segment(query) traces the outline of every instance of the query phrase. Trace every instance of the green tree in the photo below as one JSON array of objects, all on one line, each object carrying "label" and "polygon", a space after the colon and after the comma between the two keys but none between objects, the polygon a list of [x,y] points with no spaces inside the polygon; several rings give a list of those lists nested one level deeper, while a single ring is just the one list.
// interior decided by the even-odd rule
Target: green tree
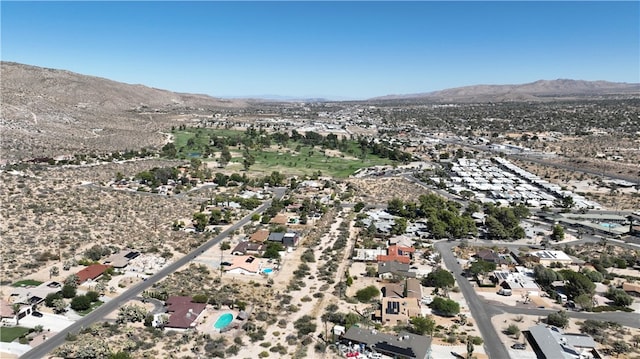
[{"label": "green tree", "polygon": [[365,203],[363,202],[357,202],[354,206],[354,212],[359,213],[365,207]]},{"label": "green tree", "polygon": [[440,297],[436,297],[430,305],[431,309],[438,314],[443,316],[450,317],[457,315],[460,311],[460,307],[459,303],[453,300]]},{"label": "green tree", "polygon": [[633,298],[629,295],[623,290],[610,287],[605,295],[608,299],[612,300],[613,304],[616,306],[626,307],[630,306],[633,302]]},{"label": "green tree", "polygon": [[379,290],[376,286],[372,285],[371,285],[357,291],[355,295],[356,297],[359,301],[364,303],[369,302],[374,298],[380,295],[380,291]]},{"label": "green tree", "polygon": [[55,266],[52,266],[49,271],[50,279],[54,276],[58,276],[59,274],[59,267]]},{"label": "green tree", "polygon": [[519,337],[521,332],[519,327],[515,324],[511,324],[504,330],[505,334],[510,335],[516,338],[518,338]]},{"label": "green tree", "polygon": [[597,271],[595,271],[589,270],[585,268],[582,273],[593,282],[596,283],[601,283],[605,279],[603,274]]},{"label": "green tree", "polygon": [[551,235],[551,239],[555,241],[561,241],[563,240],[565,235],[564,230],[564,229],[561,225],[557,224],[553,226],[552,234]]},{"label": "green tree", "polygon": [[407,226],[407,219],[403,217],[398,217],[394,219],[394,223],[391,228],[391,234],[400,235],[404,234],[406,232]]},{"label": "green tree", "polygon": [[572,299],[582,294],[586,294],[593,295],[595,292],[595,284],[587,277],[584,274],[567,269],[560,270],[560,272],[565,281],[565,292],[568,297]]},{"label": "green tree", "polygon": [[221,167],[224,167],[231,161],[232,157],[228,147],[226,146],[224,146],[221,152],[221,153],[220,157],[218,161]]},{"label": "green tree", "polygon": [[163,158],[164,157],[171,158],[175,158],[177,153],[176,147],[174,143],[167,143],[161,149]]},{"label": "green tree", "polygon": [[564,311],[557,311],[559,312],[549,314],[547,318],[547,324],[562,328],[565,328],[568,324],[569,323],[569,319],[568,314]]},{"label": "green tree", "polygon": [[435,287],[441,289],[449,289],[453,287],[455,283],[455,280],[452,274],[448,271],[442,268],[437,268],[431,272],[423,279],[422,284],[428,287]]},{"label": "green tree", "polygon": [[544,287],[551,285],[552,282],[557,281],[563,279],[561,274],[553,270],[554,269],[547,268],[541,265],[536,265],[534,268],[534,277],[537,283]]},{"label": "green tree", "polygon": [[475,276],[479,275],[480,274],[484,275],[485,274],[493,271],[497,268],[495,263],[485,261],[480,259],[474,262],[469,266],[468,271],[470,273]]},{"label": "green tree", "polygon": [[63,298],[72,298],[76,296],[76,293],[77,291],[75,287],[68,285],[65,284],[62,288],[61,291]]},{"label": "green tree", "polygon": [[248,150],[244,152],[243,166],[245,171],[248,171],[251,165],[255,164],[255,158],[250,154]]},{"label": "green tree", "polygon": [[427,334],[432,335],[434,330],[435,330],[436,324],[435,320],[430,316],[423,317],[421,316],[417,316],[410,319],[410,323],[412,324],[412,332],[421,335]]},{"label": "green tree", "polygon": [[75,288],[77,288],[80,283],[79,282],[80,280],[77,274],[71,274],[65,279],[64,284],[65,286],[69,286]]},{"label": "green tree", "polygon": [[57,292],[55,293],[49,293],[45,298],[45,305],[48,307],[53,307],[54,300],[63,298],[61,293]]},{"label": "green tree", "polygon": [[280,243],[276,242],[272,242],[268,243],[262,258],[280,259],[280,254],[279,252],[285,250],[284,246]]},{"label": "green tree", "polygon": [[81,295],[73,298],[71,302],[71,308],[76,311],[81,311],[89,309],[91,306],[91,302],[90,298],[85,295]]},{"label": "green tree", "polygon": [[193,224],[196,231],[200,232],[204,231],[205,228],[208,222],[208,220],[205,214],[201,212],[197,212],[193,214]]},{"label": "green tree", "polygon": [[85,295],[88,297],[91,302],[95,302],[99,300],[100,294],[96,291],[88,291]]},{"label": "green tree", "polygon": [[284,183],[285,177],[284,175],[277,171],[273,171],[270,175],[269,178],[269,184],[273,186],[280,186]]},{"label": "green tree", "polygon": [[559,201],[558,205],[562,208],[566,209],[570,209],[574,207],[575,205],[575,203],[572,196],[568,195],[570,196],[563,196]]},{"label": "green tree", "polygon": [[61,298],[59,299],[55,299],[53,302],[53,309],[55,313],[63,313],[66,309],[67,305],[65,301]]},{"label": "green tree", "polygon": [[581,308],[588,311],[592,309],[593,305],[593,297],[588,294],[583,294],[579,295],[573,299],[576,305],[580,306],[580,308]]}]

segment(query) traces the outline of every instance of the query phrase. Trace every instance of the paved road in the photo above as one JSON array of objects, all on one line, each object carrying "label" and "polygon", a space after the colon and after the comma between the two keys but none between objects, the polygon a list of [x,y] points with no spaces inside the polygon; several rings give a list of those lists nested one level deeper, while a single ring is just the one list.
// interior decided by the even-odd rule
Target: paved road
[{"label": "paved road", "polygon": [[492,306],[488,305],[479,299],[468,279],[461,275],[462,269],[453,255],[450,249],[457,243],[453,242],[437,242],[435,247],[441,255],[443,261],[447,268],[452,272],[465,299],[469,307],[472,316],[484,340],[484,349],[489,358],[508,358],[510,357],[504,343],[501,342],[497,333],[491,321],[491,317],[501,312],[495,310]]},{"label": "paved road", "polygon": [[[483,299],[478,296],[466,277],[462,276],[462,268],[450,249],[459,243],[442,241],[435,244],[435,247],[441,255],[444,263],[456,279],[459,287],[464,296],[473,317],[478,326],[484,340],[484,347],[487,354],[490,358],[510,358],[505,345],[500,340],[496,331],[491,322],[491,317],[504,313],[534,315],[544,317],[558,310],[509,306],[492,303]],[[636,313],[616,312],[596,313],[567,311],[570,318],[602,320],[600,321],[613,321],[629,327],[640,328],[640,315]],[[527,245],[507,244],[511,247],[525,246]],[[468,243],[472,245],[486,245],[486,243]]]},{"label": "paved road", "polygon": [[[271,200],[269,200],[229,228],[221,233],[217,236],[194,250],[190,253],[165,267],[145,281],[141,282],[130,288],[117,297],[99,307],[84,317],[63,330],[40,345],[22,355],[21,358],[27,359],[34,358],[43,358],[55,348],[63,344],[68,333],[76,333],[86,327],[90,326],[138,295],[140,293],[163,279],[194,259],[205,251],[211,248],[219,243],[231,233],[251,221],[252,214],[264,212],[271,205]],[[274,189],[275,194],[275,198],[281,199],[285,192],[285,188]]]}]

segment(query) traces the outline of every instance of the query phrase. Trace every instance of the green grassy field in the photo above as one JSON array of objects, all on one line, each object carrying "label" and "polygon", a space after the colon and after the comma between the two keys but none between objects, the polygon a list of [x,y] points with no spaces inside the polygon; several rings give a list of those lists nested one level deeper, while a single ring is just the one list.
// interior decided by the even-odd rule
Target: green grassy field
[{"label": "green grassy field", "polygon": [[0,329],[0,341],[3,342],[11,342],[25,334],[29,332],[29,328],[19,327],[3,327],[1,328]]},{"label": "green grassy field", "polygon": [[[274,146],[260,150],[250,150],[249,153],[255,158],[255,163],[250,166],[250,171],[268,174],[276,170],[287,175],[310,175],[319,171],[324,175],[340,178],[345,178],[361,168],[379,165],[390,165],[394,161],[369,154],[364,159],[354,157],[360,154],[359,144],[355,141],[349,141],[348,146],[350,153],[336,153],[332,150],[332,155],[326,155],[323,149],[318,146],[313,147],[294,141],[289,141],[286,146]],[[210,136],[227,137],[243,136],[244,132],[235,130],[191,129],[174,132],[175,139],[174,143],[178,151],[178,157],[198,157],[203,148],[209,145]],[[240,148],[230,146],[230,150],[234,155],[230,163],[237,163],[241,166],[243,159]],[[196,131],[200,131],[200,136],[196,136]],[[191,145],[187,144],[192,137]]]},{"label": "green grassy field", "polygon": [[35,280],[22,280],[12,284],[11,286],[16,287],[36,286],[37,286],[43,283],[43,282]]},{"label": "green grassy field", "polygon": [[[391,161],[374,156],[369,156],[364,160],[354,158],[350,156],[341,157],[331,156],[324,156],[322,149],[305,146],[301,148],[299,153],[292,152],[286,150],[280,151],[263,150],[261,151],[250,151],[251,155],[255,158],[255,164],[250,167],[250,171],[255,171],[267,173],[274,171],[278,171],[285,174],[292,174],[302,175],[315,173],[319,170],[322,174],[340,178],[346,178],[360,168],[381,165],[391,164]],[[242,163],[243,157],[236,157],[231,161]]]}]

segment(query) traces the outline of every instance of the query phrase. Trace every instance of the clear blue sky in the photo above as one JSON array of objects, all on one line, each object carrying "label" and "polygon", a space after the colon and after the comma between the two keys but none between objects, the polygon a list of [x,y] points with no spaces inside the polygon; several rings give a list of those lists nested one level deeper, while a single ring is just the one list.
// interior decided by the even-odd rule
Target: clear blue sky
[{"label": "clear blue sky", "polygon": [[66,70],[180,92],[203,93],[215,96],[272,95],[361,99],[389,94],[417,93],[475,84],[513,84],[562,78],[624,82],[640,82],[640,2],[246,2],[15,2],[1,1],[1,60]]}]

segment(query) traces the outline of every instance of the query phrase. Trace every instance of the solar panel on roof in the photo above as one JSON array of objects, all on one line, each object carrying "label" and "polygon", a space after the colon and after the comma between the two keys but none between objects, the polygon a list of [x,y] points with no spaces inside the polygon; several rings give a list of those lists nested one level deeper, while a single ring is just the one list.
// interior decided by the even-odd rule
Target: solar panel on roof
[{"label": "solar panel on roof", "polygon": [[415,354],[411,348],[401,347],[391,344],[387,342],[380,342],[375,344],[375,349],[381,351],[398,355],[402,355],[408,357],[415,357]]}]

